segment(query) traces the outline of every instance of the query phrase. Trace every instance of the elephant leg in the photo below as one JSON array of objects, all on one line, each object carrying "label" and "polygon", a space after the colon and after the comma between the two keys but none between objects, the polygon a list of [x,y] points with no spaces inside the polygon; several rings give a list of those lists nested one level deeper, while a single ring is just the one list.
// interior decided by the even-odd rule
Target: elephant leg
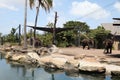
[{"label": "elephant leg", "polygon": [[88,49],[90,49],[90,46],[88,44]]},{"label": "elephant leg", "polygon": [[109,48],[107,46],[107,53],[109,53]]},{"label": "elephant leg", "polygon": [[85,45],[83,45],[83,49],[85,49]]},{"label": "elephant leg", "polygon": [[110,49],[110,53],[112,53],[112,46]]}]

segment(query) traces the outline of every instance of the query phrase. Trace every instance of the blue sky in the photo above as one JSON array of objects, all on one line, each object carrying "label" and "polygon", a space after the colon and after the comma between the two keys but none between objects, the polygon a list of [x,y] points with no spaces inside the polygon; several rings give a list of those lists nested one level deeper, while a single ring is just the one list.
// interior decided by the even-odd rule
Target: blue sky
[{"label": "blue sky", "polygon": [[[77,21],[85,22],[89,25],[91,29],[98,28],[96,27],[102,24],[100,23],[112,23],[113,21],[112,17],[120,17],[120,0],[53,0],[53,7],[50,12],[51,13],[46,13],[41,7],[40,10],[38,22],[37,26],[45,26],[50,22],[54,22],[54,14],[56,10],[58,14],[58,18],[57,25],[59,27],[63,27],[63,24],[70,20]],[[0,33],[5,34],[11,33],[10,32],[11,28],[17,28],[19,24],[21,24],[23,29],[24,19],[24,4],[25,0],[0,0]],[[27,24],[28,25],[34,25],[35,13],[35,9],[34,7],[31,11],[28,4]],[[29,30],[29,28],[26,29]],[[28,3],[29,5],[29,2]]]}]

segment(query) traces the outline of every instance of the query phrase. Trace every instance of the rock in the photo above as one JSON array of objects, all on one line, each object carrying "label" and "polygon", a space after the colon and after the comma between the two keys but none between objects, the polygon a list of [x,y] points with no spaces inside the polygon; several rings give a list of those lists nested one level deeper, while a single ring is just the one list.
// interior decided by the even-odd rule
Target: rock
[{"label": "rock", "polygon": [[8,52],[5,57],[6,58],[10,60],[15,61],[22,63],[26,63],[31,64],[35,63],[36,65],[37,61],[39,61],[39,56],[37,56],[37,53],[33,53],[31,52],[27,54],[19,53]]},{"label": "rock", "polygon": [[111,75],[114,76],[120,76],[120,71],[111,71]]},{"label": "rock", "polygon": [[65,65],[66,69],[70,68],[75,69],[73,68],[78,68],[79,62],[78,60],[71,60],[73,59],[69,60],[66,62],[66,67]]},{"label": "rock", "polygon": [[28,52],[27,55],[28,56],[39,61],[40,57],[39,56],[36,52]]},{"label": "rock", "polygon": [[43,65],[48,66],[46,67],[54,68],[63,69],[65,65],[65,64],[67,61],[67,59],[62,57],[56,57],[48,56],[44,56],[46,57],[41,57],[39,61],[40,64]]},{"label": "rock", "polygon": [[36,51],[39,56],[42,56],[49,55],[48,48],[44,47],[41,47],[40,49]]},{"label": "rock", "polygon": [[83,72],[87,72],[100,73],[104,73],[106,70],[104,66],[98,62],[93,62],[83,61],[81,60],[79,64],[79,70]]},{"label": "rock", "polygon": [[77,68],[73,68],[71,69],[67,69],[65,70],[65,74],[68,76],[74,77],[78,77],[79,75],[79,70]]},{"label": "rock", "polygon": [[38,54],[35,52],[28,52],[26,56],[26,60],[25,58],[27,64],[28,62],[30,64],[31,63],[37,65],[39,65],[40,61],[39,63],[40,58]]},{"label": "rock", "polygon": [[25,60],[26,56],[25,54],[13,54],[12,58],[11,59],[11,60],[16,61],[18,61],[19,63],[20,59],[24,58]]},{"label": "rock", "polygon": [[65,74],[68,76],[71,76],[74,77],[72,76],[77,77],[79,75],[78,62],[77,60],[69,60],[71,61],[67,61],[64,67]]},{"label": "rock", "polygon": [[12,48],[11,47],[10,47],[3,48],[5,49],[3,50],[7,52],[12,50]]},{"label": "rock", "polygon": [[12,52],[8,52],[5,56],[5,58],[10,60],[20,62],[21,59],[25,59],[23,60],[25,63],[26,55],[24,54],[19,54],[21,53],[17,54]]},{"label": "rock", "polygon": [[120,66],[115,65],[111,65],[105,64],[106,70],[106,74],[110,74],[115,76],[116,74],[116,76],[119,75],[120,75]]},{"label": "rock", "polygon": [[28,65],[28,64],[32,66],[32,65],[36,65],[34,66],[38,65],[38,61],[36,59],[29,57],[31,56],[26,56],[24,59],[23,57],[19,59],[20,64],[21,63],[24,63]]},{"label": "rock", "polygon": [[49,63],[52,58],[51,56],[43,56],[45,57],[41,57],[39,60],[39,64],[41,65],[45,65],[45,63]]},{"label": "rock", "polygon": [[67,61],[67,59],[59,57],[55,57],[57,58],[52,58],[50,62],[56,66],[57,68],[62,69],[64,68],[65,64]]},{"label": "rock", "polygon": [[54,45],[51,45],[53,46],[49,48],[48,51],[50,54],[55,53],[63,53],[59,48]]},{"label": "rock", "polygon": [[13,56],[12,52],[7,52],[5,56],[6,59],[8,59],[12,58],[12,54]]}]

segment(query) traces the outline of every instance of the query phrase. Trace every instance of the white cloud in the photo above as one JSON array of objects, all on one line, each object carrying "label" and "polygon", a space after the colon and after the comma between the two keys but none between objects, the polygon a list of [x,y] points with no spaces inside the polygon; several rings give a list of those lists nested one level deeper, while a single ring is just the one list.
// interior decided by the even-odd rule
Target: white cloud
[{"label": "white cloud", "polygon": [[0,8],[4,8],[14,11],[18,11],[18,9],[16,7],[7,5],[5,4],[1,4],[0,2]]},{"label": "white cloud", "polygon": [[64,4],[62,2],[65,0],[53,0],[53,7],[58,6],[62,6]]},{"label": "white cloud", "polygon": [[0,8],[4,8],[14,11],[18,11],[18,9],[19,11],[18,6],[24,6],[24,0],[1,0],[0,3]]},{"label": "white cloud", "polygon": [[1,0],[0,3],[2,3],[11,5],[15,6],[13,5],[19,5],[23,6],[23,5],[25,1],[26,0]]},{"label": "white cloud", "polygon": [[120,11],[120,2],[116,2],[114,5],[115,8],[119,11]]},{"label": "white cloud", "polygon": [[85,0],[84,2],[73,2],[72,4],[72,8],[70,12],[72,15],[78,16],[91,18],[95,19],[99,19],[108,17],[110,14],[109,12],[108,12],[100,6],[98,4],[89,2],[90,1]]}]

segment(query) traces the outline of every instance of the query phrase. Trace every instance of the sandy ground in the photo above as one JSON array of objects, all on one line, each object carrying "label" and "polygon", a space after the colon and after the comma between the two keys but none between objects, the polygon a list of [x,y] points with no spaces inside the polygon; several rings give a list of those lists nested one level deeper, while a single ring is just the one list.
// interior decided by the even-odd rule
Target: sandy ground
[{"label": "sandy ground", "polygon": [[112,54],[106,54],[102,53],[104,52],[104,49],[89,49],[91,50],[86,49],[82,50],[84,49],[77,47],[72,47],[70,48],[60,48],[64,53],[63,54],[71,56],[78,56],[82,54],[84,54],[88,56],[96,56],[108,58],[110,60],[119,62],[118,61],[120,62],[120,50],[112,50]]}]

